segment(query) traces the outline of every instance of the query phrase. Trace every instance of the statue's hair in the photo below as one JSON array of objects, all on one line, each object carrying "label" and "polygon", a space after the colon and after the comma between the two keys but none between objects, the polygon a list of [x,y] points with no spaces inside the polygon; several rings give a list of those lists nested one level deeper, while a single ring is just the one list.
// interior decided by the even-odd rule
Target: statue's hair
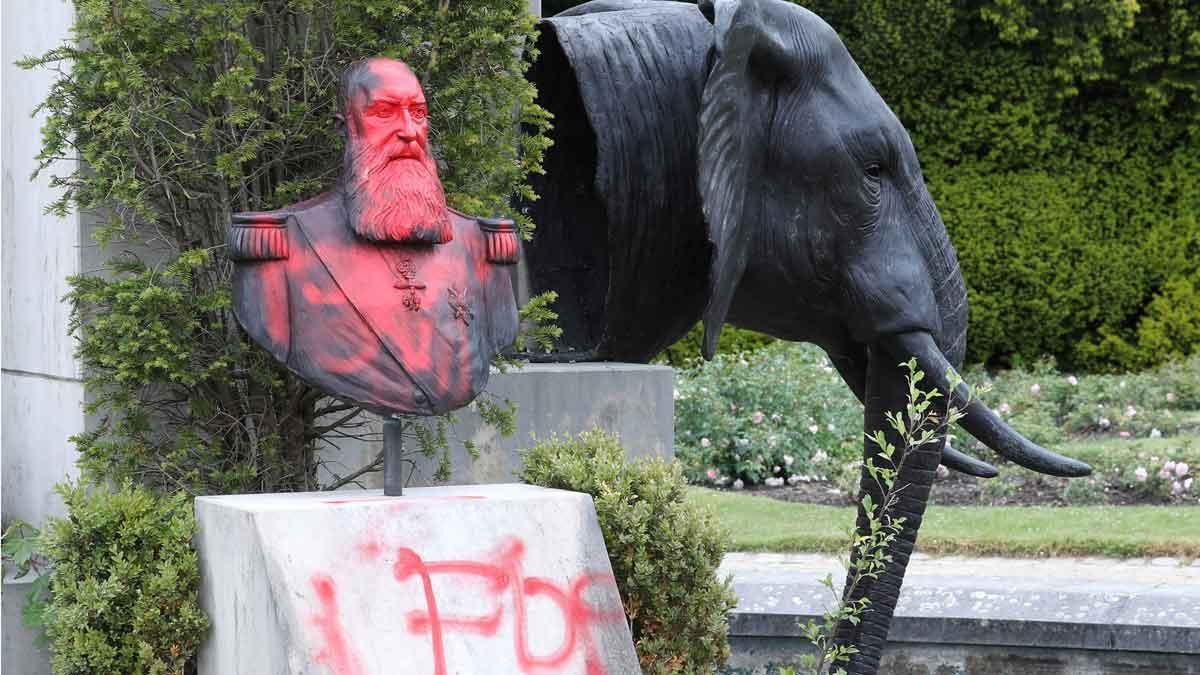
[{"label": "statue's hair", "polygon": [[371,57],[354,62],[345,69],[340,77],[338,91],[338,103],[340,112],[346,113],[346,106],[353,96],[360,93],[369,98],[369,94],[378,84],[378,79],[371,69],[372,64],[381,61],[386,61],[398,64],[415,77],[410,68],[404,62],[384,57]]}]

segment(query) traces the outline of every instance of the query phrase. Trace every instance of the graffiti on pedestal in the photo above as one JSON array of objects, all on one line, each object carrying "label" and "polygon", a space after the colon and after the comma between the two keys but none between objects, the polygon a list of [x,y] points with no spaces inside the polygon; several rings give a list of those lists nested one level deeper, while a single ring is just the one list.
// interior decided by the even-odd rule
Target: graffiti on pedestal
[{"label": "graffiti on pedestal", "polygon": [[[562,672],[581,652],[587,675],[608,675],[595,644],[592,629],[597,624],[625,621],[622,607],[596,607],[586,597],[593,587],[612,599],[619,598],[614,577],[608,572],[583,572],[560,584],[549,578],[524,575],[525,543],[514,537],[507,537],[495,551],[481,559],[427,560],[411,548],[397,547],[390,571],[397,584],[419,582],[422,608],[409,612],[405,619],[405,629],[410,635],[427,636],[433,656],[433,675],[447,675],[446,635],[456,633],[496,638],[508,621],[512,627],[513,663],[521,673]],[[309,579],[320,606],[311,618],[323,644],[314,652],[314,659],[329,668],[333,675],[368,675],[354,646],[348,638],[340,618],[336,584],[328,574],[318,573]],[[558,612],[562,633],[560,643],[546,653],[536,655],[530,647],[530,601],[538,597],[549,601]],[[451,614],[442,609],[455,595],[469,593],[493,603],[490,611],[474,615]],[[363,558],[383,565],[383,548],[373,540],[358,548]],[[445,581],[435,587],[434,579]]]}]

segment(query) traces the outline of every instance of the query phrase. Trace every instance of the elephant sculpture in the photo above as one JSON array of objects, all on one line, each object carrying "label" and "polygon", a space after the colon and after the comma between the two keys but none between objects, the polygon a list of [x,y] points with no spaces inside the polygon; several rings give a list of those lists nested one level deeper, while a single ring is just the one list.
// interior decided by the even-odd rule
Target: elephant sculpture
[{"label": "elephant sculpture", "polygon": [[[1057,476],[1085,476],[1090,467],[1032,444],[950,378],[965,356],[968,298],[953,246],[925,183],[912,143],[904,128],[858,67],[834,30],[813,12],[783,0],[703,0],[700,5],[632,0],[595,0],[540,22],[539,58],[531,70],[542,104],[555,115],[554,146],[546,156],[546,173],[534,183],[542,198],[524,206],[540,226],[527,251],[531,288],[558,291],[564,348],[550,359],[646,361],[702,319],[705,357],[711,357],[724,322],[821,347],[864,407],[864,428],[868,435],[880,430],[901,447],[884,414],[905,409],[908,389],[901,363],[915,357],[928,385],[941,389],[940,414],[951,404],[966,412],[958,424],[997,454],[1028,469]],[[996,475],[994,467],[939,442],[909,452],[896,479],[900,498],[888,515],[906,518],[884,573],[857,586],[854,599],[868,596],[871,608],[860,624],[839,626],[838,641],[858,647],[846,669],[855,674],[875,673],[938,463],[982,478]],[[877,484],[864,472],[860,488],[880,503]],[[860,505],[859,532],[868,526]],[[879,449],[867,441],[868,456]]]}]

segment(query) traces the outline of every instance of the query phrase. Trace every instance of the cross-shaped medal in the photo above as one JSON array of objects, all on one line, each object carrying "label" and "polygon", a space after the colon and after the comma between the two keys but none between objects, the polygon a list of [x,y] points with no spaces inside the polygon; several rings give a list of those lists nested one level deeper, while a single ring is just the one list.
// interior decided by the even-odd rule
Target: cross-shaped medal
[{"label": "cross-shaped medal", "polygon": [[408,258],[403,258],[395,263],[394,270],[398,278],[393,287],[403,291],[402,303],[405,308],[411,311],[418,311],[421,307],[421,297],[418,293],[426,288],[425,284],[415,280],[416,271],[414,263]]},{"label": "cross-shaped medal", "polygon": [[469,326],[474,317],[474,315],[466,301],[466,293],[465,289],[461,292],[451,287],[449,290],[449,303],[454,315],[455,319],[460,321]]}]

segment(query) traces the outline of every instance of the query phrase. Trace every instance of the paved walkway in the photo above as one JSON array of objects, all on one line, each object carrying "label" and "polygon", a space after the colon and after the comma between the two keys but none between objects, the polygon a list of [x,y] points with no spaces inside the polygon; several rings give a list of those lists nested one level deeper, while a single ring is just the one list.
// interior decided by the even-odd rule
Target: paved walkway
[{"label": "paved walkway", "polygon": [[[1200,654],[1200,563],[1166,558],[1118,560],[1100,558],[1030,559],[935,557],[916,554],[908,568],[891,636],[892,640],[950,630],[971,644],[1045,644],[1091,649],[1117,649]],[[796,619],[821,614],[833,598],[818,580],[831,572],[839,590],[845,571],[834,557],[821,555],[736,553],[727,555],[721,569],[732,576],[740,600],[732,624],[745,635],[796,635]]]}]

